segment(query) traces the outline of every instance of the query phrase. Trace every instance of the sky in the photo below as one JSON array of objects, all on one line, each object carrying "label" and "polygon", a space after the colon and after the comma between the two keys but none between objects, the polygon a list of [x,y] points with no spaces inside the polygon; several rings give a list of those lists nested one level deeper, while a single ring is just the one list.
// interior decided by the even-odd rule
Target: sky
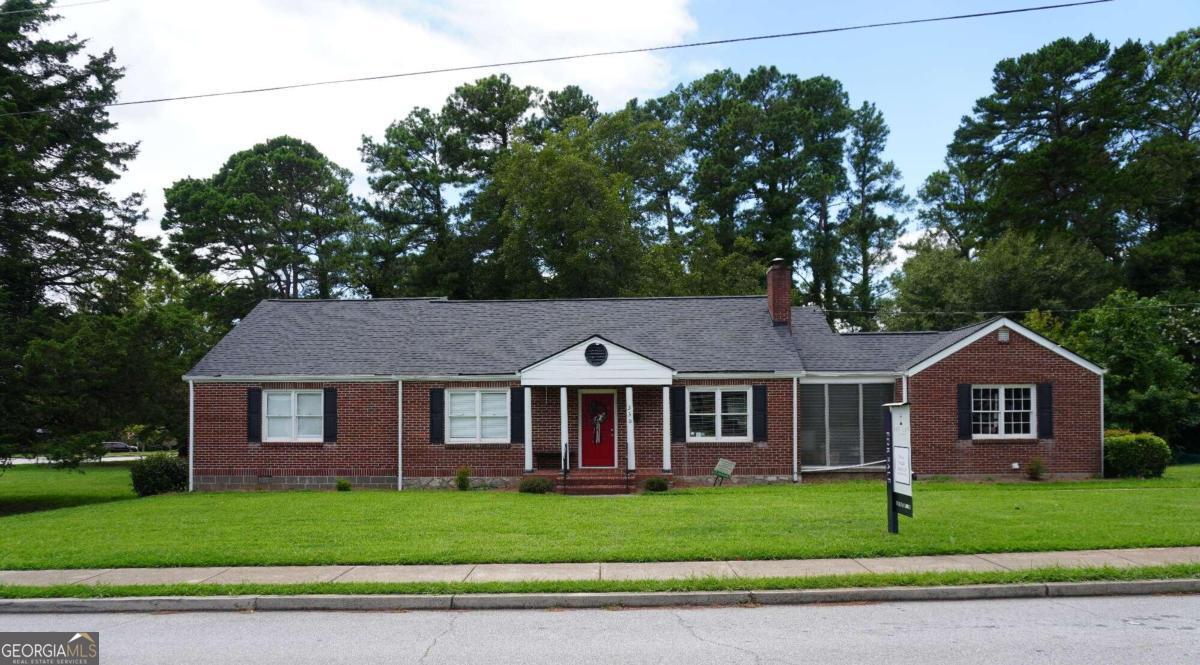
[{"label": "sky", "polygon": [[[614,0],[581,2],[534,0],[420,2],[408,0],[113,0],[59,10],[64,18],[49,31],[56,36],[72,32],[90,40],[92,51],[112,48],[127,74],[120,86],[120,99],[131,100],[522,59],[1052,4],[1057,0],[944,0],[801,2],[689,0]],[[508,68],[514,82],[552,89],[575,83],[598,99],[603,111],[619,108],[630,98],[656,96],[720,67],[742,72],[759,65],[773,65],[802,77],[825,75],[840,79],[855,106],[868,99],[880,108],[892,131],[887,153],[902,172],[907,191],[913,195],[927,175],[941,166],[946,144],[976,99],[989,93],[994,63],[1033,50],[1057,38],[1094,34],[1115,44],[1130,39],[1157,41],[1200,23],[1200,0],[1118,0],[1106,4],[1022,14]],[[389,123],[418,106],[438,108],[455,86],[493,72],[445,74],[252,95],[114,108],[115,139],[140,142],[140,153],[116,187],[116,193],[145,192],[149,218],[137,229],[144,235],[161,235],[162,190],[181,178],[211,176],[231,154],[283,133],[306,140],[355,174],[357,193],[365,193],[365,174],[357,151],[363,135],[379,136]]]}]

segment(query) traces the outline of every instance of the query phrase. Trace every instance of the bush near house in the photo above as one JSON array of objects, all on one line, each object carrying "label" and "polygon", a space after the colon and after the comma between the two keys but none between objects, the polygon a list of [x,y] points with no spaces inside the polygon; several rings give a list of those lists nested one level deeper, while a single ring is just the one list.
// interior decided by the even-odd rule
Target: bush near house
[{"label": "bush near house", "polygon": [[140,496],[149,496],[163,493],[183,491],[187,489],[188,475],[187,460],[178,457],[164,454],[152,454],[134,462],[130,467],[130,474],[134,490]]},{"label": "bush near house", "polygon": [[522,479],[519,484],[518,491],[522,493],[543,494],[554,491],[555,484],[553,480],[549,478],[537,476],[531,476]]},{"label": "bush near house", "polygon": [[1129,477],[1152,478],[1161,477],[1172,460],[1172,453],[1170,448],[1162,438],[1150,433],[1119,433],[1112,430],[1105,433],[1105,475],[1109,477]]},{"label": "bush near house", "polygon": [[458,468],[455,477],[455,484],[458,490],[462,491],[466,491],[470,489],[470,476],[471,472],[469,468],[465,466]]},{"label": "bush near house", "polygon": [[666,478],[657,476],[646,479],[644,483],[644,489],[648,492],[663,492],[669,490],[669,483]]}]

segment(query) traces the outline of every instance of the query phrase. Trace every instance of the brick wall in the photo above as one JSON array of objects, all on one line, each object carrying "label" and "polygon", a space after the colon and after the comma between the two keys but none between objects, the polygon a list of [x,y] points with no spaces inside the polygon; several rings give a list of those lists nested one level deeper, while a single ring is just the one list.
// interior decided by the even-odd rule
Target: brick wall
[{"label": "brick wall", "polygon": [[[395,383],[197,383],[196,388],[195,454],[194,471],[198,489],[311,486],[330,487],[337,478],[349,478],[355,485],[395,487],[397,463],[397,406]],[[473,476],[495,484],[524,474],[524,446],[520,443],[459,444],[430,442],[428,401],[430,388],[512,388],[517,382],[441,382],[407,381],[403,383],[404,474],[407,485],[442,484],[462,466],[470,467]],[[246,388],[338,388],[338,435],[335,443],[248,443],[246,430]],[[718,457],[735,460],[737,475],[791,478],[791,380],[758,381],[768,386],[768,442],[732,444],[672,444],[673,473],[677,476],[709,477]],[[638,476],[662,473],[662,388],[658,386],[634,387],[634,435]],[[560,447],[559,387],[533,387],[531,392],[533,450],[557,455]],[[616,387],[617,469],[627,468],[628,450],[624,387]],[[568,430],[573,468],[579,465],[578,388],[568,388]],[[745,381],[723,380],[719,381],[682,381],[676,385],[751,385]]]},{"label": "brick wall", "polygon": [[[703,479],[710,479],[718,458],[730,459],[736,463],[735,475],[754,476],[764,480],[790,480],[792,471],[792,382],[790,378],[769,380],[695,380],[677,381],[676,385],[694,386],[717,385],[734,385],[739,386],[766,385],[768,408],[768,440],[764,442],[736,443],[672,443],[673,475]],[[657,406],[661,418],[661,387]],[[661,434],[658,442],[660,450],[657,458],[661,458]],[[642,449],[639,445],[639,461]]]},{"label": "brick wall", "polygon": [[[966,476],[989,476],[1021,474],[1032,458],[1041,458],[1050,474],[1081,476],[1099,474],[1101,449],[1100,377],[1012,330],[1008,344],[999,342],[996,333],[990,334],[910,378],[909,385],[914,470],[919,474],[944,474]],[[1034,436],[1021,440],[957,440],[957,385],[961,383],[976,384],[1053,384],[1054,439],[1038,441]],[[1014,462],[1021,464],[1021,472],[1011,469]]]},{"label": "brick wall", "polygon": [[[201,489],[247,488],[253,487],[331,486],[337,478],[349,478],[354,484],[362,486],[395,487],[396,473],[396,383],[199,383],[195,385],[195,432],[194,473],[197,487]],[[267,388],[336,388],[338,392],[338,434],[336,442],[287,443],[277,442],[249,443],[247,436],[247,387]]]}]

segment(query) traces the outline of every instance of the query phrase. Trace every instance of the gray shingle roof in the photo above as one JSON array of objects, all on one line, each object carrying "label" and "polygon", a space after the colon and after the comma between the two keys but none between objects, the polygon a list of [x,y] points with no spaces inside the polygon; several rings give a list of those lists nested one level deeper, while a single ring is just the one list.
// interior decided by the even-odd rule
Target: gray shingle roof
[{"label": "gray shingle roof", "polygon": [[865,333],[839,334],[831,330],[821,309],[806,307],[792,308],[792,330],[772,325],[764,296],[733,297],[633,298],[562,300],[460,301],[430,298],[363,300],[268,300],[260,303],[188,373],[192,376],[434,376],[510,374],[596,334],[681,372],[781,372],[818,371],[899,372],[975,331],[987,322],[947,332]]},{"label": "gray shingle roof", "polygon": [[417,299],[340,301],[264,300],[197,364],[190,374],[197,376],[232,375],[422,375],[509,374],[596,334],[682,372],[755,371],[800,371],[802,367],[786,328],[772,326],[764,296],[739,297],[638,298],[520,301],[461,301]]},{"label": "gray shingle roof", "polygon": [[823,311],[813,307],[794,307],[792,311],[794,342],[806,371],[898,372],[911,366],[942,349],[968,336],[991,321],[949,331],[889,332],[836,334],[829,326]]}]

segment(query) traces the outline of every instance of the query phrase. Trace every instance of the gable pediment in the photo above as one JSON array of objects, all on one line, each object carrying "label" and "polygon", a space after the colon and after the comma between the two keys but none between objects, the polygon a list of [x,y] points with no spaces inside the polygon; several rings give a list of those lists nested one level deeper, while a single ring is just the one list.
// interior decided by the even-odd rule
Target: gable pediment
[{"label": "gable pediment", "polygon": [[520,371],[522,385],[535,386],[638,385],[670,385],[674,372],[672,368],[628,348],[610,341],[595,335],[527,366]]}]

